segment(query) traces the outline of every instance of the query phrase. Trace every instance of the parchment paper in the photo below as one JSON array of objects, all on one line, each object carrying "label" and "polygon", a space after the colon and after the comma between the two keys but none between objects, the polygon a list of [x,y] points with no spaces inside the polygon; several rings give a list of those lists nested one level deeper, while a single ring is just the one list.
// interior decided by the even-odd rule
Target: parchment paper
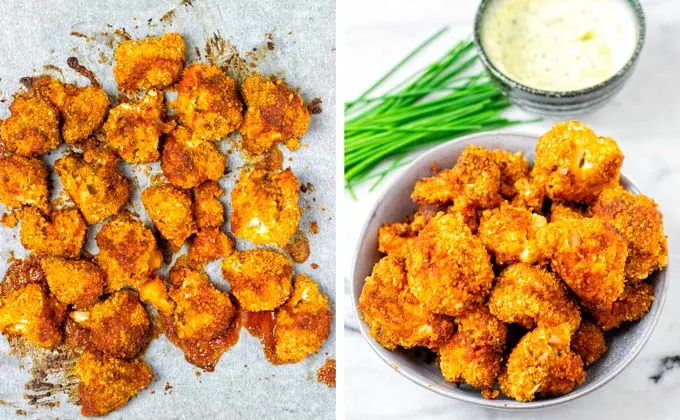
[{"label": "parchment paper", "polygon": [[[302,139],[303,147],[293,154],[284,149],[284,165],[291,166],[302,184],[312,183],[313,190],[301,194],[300,205],[304,210],[300,226],[310,240],[311,256],[305,263],[296,265],[296,272],[307,274],[316,280],[335,308],[335,182],[334,178],[335,146],[335,5],[333,0],[287,0],[281,1],[251,0],[164,0],[160,1],[108,0],[5,0],[0,3],[0,99],[0,118],[7,118],[11,92],[18,90],[20,77],[44,73],[47,64],[60,67],[65,81],[86,85],[88,81],[66,66],[66,57],[75,56],[84,65],[94,71],[111,97],[116,96],[111,64],[111,40],[120,39],[110,34],[117,28],[124,28],[134,38],[178,30],[187,40],[188,60],[197,59],[196,46],[205,60],[205,43],[217,31],[263,74],[277,74],[299,90],[306,101],[319,97],[323,102],[323,113],[313,116],[308,134]],[[144,357],[156,373],[152,384],[123,408],[108,415],[109,419],[329,419],[334,418],[335,391],[316,381],[316,372],[329,357],[335,357],[335,327],[320,353],[297,364],[274,366],[266,361],[259,341],[243,329],[238,344],[223,355],[214,372],[197,375],[200,370],[184,360],[183,354],[164,337],[153,340]],[[31,405],[23,397],[26,382],[31,379],[29,359],[19,360],[10,355],[7,340],[0,338],[0,419],[10,418],[73,419],[80,417],[79,407],[68,403],[66,395],[51,396],[61,404],[53,408]],[[12,251],[17,258],[27,255],[19,241],[19,229],[0,226],[0,274],[4,275]],[[139,192],[148,185],[148,176],[160,171],[157,163],[150,168],[125,166],[124,173],[137,181],[131,208],[150,224],[139,199]],[[229,173],[219,182],[226,192],[222,200],[226,204],[242,163],[237,152],[228,157]],[[216,261],[207,267],[211,280],[225,290],[229,290]],[[88,231],[88,252],[97,253],[93,239],[99,226]],[[89,35],[105,32],[93,41],[77,36],[73,32]],[[318,223],[320,231],[317,235],[309,233],[312,220]],[[64,148],[45,159],[50,166]],[[53,183],[53,197],[59,196],[60,185]],[[221,145],[224,153],[230,147],[227,139]],[[51,74],[62,77],[57,70],[47,68]],[[248,244],[239,241],[239,249],[249,248]]]}]

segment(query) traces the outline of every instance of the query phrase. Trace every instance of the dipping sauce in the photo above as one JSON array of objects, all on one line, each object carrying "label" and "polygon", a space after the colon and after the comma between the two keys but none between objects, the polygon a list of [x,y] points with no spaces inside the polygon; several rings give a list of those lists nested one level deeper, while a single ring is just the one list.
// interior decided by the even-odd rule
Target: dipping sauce
[{"label": "dipping sauce", "polygon": [[622,69],[634,53],[638,38],[638,26],[636,16],[630,4],[624,0],[496,0],[489,5],[481,22],[480,35],[482,46],[488,58],[495,67],[511,79],[530,88],[556,92],[561,92],[585,89],[605,81]]}]

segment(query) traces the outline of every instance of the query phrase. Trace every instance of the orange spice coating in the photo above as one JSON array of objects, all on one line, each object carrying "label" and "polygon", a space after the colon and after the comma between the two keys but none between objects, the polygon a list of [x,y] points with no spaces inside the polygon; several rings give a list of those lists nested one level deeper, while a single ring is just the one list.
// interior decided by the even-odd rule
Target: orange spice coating
[{"label": "orange spice coating", "polygon": [[188,256],[190,260],[198,264],[204,264],[212,260],[222,257],[228,257],[234,250],[234,241],[219,228],[209,228],[200,230],[192,239],[188,252]]},{"label": "orange spice coating", "polygon": [[586,367],[593,364],[603,356],[607,350],[604,334],[603,330],[590,321],[584,321],[571,339],[571,349],[580,356],[583,363]]},{"label": "orange spice coating", "polygon": [[515,183],[515,188],[517,193],[511,201],[511,204],[516,207],[521,207],[540,214],[544,204],[546,195],[545,186],[535,179],[530,177],[518,179]]},{"label": "orange spice coating", "polygon": [[553,202],[550,208],[550,221],[551,223],[567,219],[581,219],[586,217],[585,211],[580,208],[559,203]]},{"label": "orange spice coating", "polygon": [[115,65],[113,71],[119,90],[132,92],[154,88],[159,89],[167,88],[180,78],[185,62],[186,47],[182,36],[177,33],[169,33],[156,37],[150,37],[140,40],[129,40],[122,43],[114,50]]},{"label": "orange spice coating", "polygon": [[491,288],[494,276],[489,256],[480,240],[473,236],[460,215],[454,214],[438,214],[428,223],[415,240],[413,248],[406,258],[406,265],[410,290],[431,312],[454,316],[460,314],[472,303],[482,303],[486,298]]},{"label": "orange spice coating", "polygon": [[645,279],[653,272],[665,268],[668,262],[668,248],[667,241],[663,228],[663,217],[654,201],[645,195],[640,194],[636,195],[626,191],[621,186],[604,190],[591,208],[593,216],[611,224],[627,241],[628,251],[625,270],[626,276],[629,281],[637,281]]},{"label": "orange spice coating", "polygon": [[161,166],[163,173],[170,183],[183,188],[191,188],[196,187],[208,180],[217,181],[224,175],[226,164],[226,158],[213,143],[201,141],[191,142],[191,131],[184,127],[179,126],[167,135],[161,157]]},{"label": "orange spice coating", "polygon": [[225,222],[224,213],[224,208],[218,197],[224,194],[224,190],[214,181],[206,181],[193,190],[193,212],[197,224],[200,229],[215,228],[221,228]]},{"label": "orange spice coating", "polygon": [[639,282],[626,286],[622,294],[613,304],[609,310],[601,310],[595,309],[591,311],[597,323],[605,332],[619,327],[622,323],[627,322],[635,321],[642,318],[649,310],[654,299],[654,287],[647,283],[643,282]]},{"label": "orange spice coating", "polygon": [[77,392],[81,405],[81,415],[86,416],[101,416],[125,406],[129,400],[148,386],[153,378],[153,373],[150,367],[141,359],[137,359],[128,361],[119,359],[90,348],[83,353],[77,363],[74,372],[79,381]]},{"label": "orange spice coating", "polygon": [[47,294],[43,286],[36,283],[31,283],[9,293],[0,300],[0,331],[8,336],[22,335],[33,344],[45,348],[54,348],[62,341],[62,333],[58,313],[60,309],[55,298]]},{"label": "orange spice coating", "polygon": [[86,260],[69,260],[57,257],[48,257],[41,260],[41,265],[51,292],[61,303],[75,305],[79,308],[86,308],[96,303],[99,296],[103,294],[103,288],[105,279],[103,271],[95,264]]},{"label": "orange spice coating", "polygon": [[184,190],[176,187],[170,184],[162,184],[160,185],[152,186],[143,191],[141,195],[141,199],[147,213],[154,225],[163,236],[174,248],[179,249],[187,238],[198,230],[195,223],[192,210],[192,199],[190,191]]},{"label": "orange spice coating", "polygon": [[153,274],[139,289],[140,300],[150,304],[161,314],[170,315],[173,313],[176,304],[170,299],[165,281],[161,275]]},{"label": "orange spice coating", "polygon": [[299,145],[299,138],[305,134],[311,119],[310,114],[301,97],[287,86],[283,81],[256,75],[247,78],[242,84],[241,91],[247,108],[240,131],[243,137],[242,146],[244,150],[253,155],[259,155],[266,152],[276,144],[282,142],[290,142]]},{"label": "orange spice coating", "polygon": [[517,181],[526,177],[529,175],[529,165],[527,159],[524,157],[522,152],[516,152],[514,153],[503,150],[492,150],[491,153],[495,158],[500,169],[501,177],[500,193],[504,198],[511,199],[516,196],[518,192],[515,186]]},{"label": "orange spice coating", "polygon": [[0,298],[6,297],[9,293],[20,289],[29,284],[35,283],[46,289],[47,285],[44,272],[40,264],[40,259],[34,255],[30,255],[27,259],[11,259],[3,280],[0,283]]},{"label": "orange spice coating", "polygon": [[177,86],[177,99],[172,105],[177,112],[181,124],[191,128],[194,138],[207,141],[215,141],[224,138],[240,126],[243,119],[242,113],[243,107],[236,90],[236,85],[233,79],[225,74],[221,68],[215,65],[199,64],[192,64],[185,69],[182,77]]},{"label": "orange spice coating", "polygon": [[547,225],[547,221],[543,216],[532,213],[525,209],[503,204],[499,208],[483,211],[477,232],[477,235],[491,255],[495,256],[496,263],[503,265],[518,262],[534,263],[540,258],[540,252],[536,239],[537,231]]},{"label": "orange spice coating", "polygon": [[44,163],[40,160],[36,158],[27,158],[17,155],[11,155],[9,156],[0,156],[0,200],[7,208],[16,208],[26,205],[34,206],[43,211],[48,211],[48,172]]},{"label": "orange spice coating", "polygon": [[380,260],[373,268],[372,274],[366,278],[360,298],[359,310],[362,314],[362,319],[368,324],[372,337],[385,348],[392,350],[398,347],[409,348],[420,346],[427,347],[433,350],[437,350],[441,344],[450,338],[454,331],[453,319],[445,316],[435,314],[428,310],[409,290],[404,263],[402,259],[389,255]]},{"label": "orange spice coating", "polygon": [[291,292],[293,269],[293,263],[281,253],[266,249],[255,249],[246,251],[236,251],[222,261],[222,268],[225,279],[230,283],[232,292],[244,310],[253,312],[274,310],[286,302]]},{"label": "orange spice coating", "polygon": [[87,227],[83,218],[76,208],[56,210],[52,211],[49,217],[45,217],[40,211],[33,207],[27,207],[20,210],[19,217],[21,221],[20,234],[21,243],[24,247],[38,254],[43,255],[59,256],[67,258],[74,258],[79,256],[84,243]]},{"label": "orange spice coating", "polygon": [[57,110],[45,99],[37,95],[29,93],[21,96],[17,96],[10,106],[11,115],[2,125],[0,133],[0,150],[11,153],[16,153],[22,156],[29,157],[43,154],[58,147],[61,142],[59,131],[59,123]]},{"label": "orange spice coating", "polygon": [[378,250],[383,253],[400,258],[406,258],[406,255],[410,252],[418,232],[414,230],[412,223],[397,223],[385,224],[380,227],[378,234]]},{"label": "orange spice coating", "polygon": [[298,180],[289,168],[281,172],[275,172],[253,169],[241,172],[238,182],[232,191],[231,200],[232,209],[231,222],[231,231],[237,236],[257,244],[264,244],[282,247],[287,244],[297,230],[301,211],[298,206],[299,190]]}]

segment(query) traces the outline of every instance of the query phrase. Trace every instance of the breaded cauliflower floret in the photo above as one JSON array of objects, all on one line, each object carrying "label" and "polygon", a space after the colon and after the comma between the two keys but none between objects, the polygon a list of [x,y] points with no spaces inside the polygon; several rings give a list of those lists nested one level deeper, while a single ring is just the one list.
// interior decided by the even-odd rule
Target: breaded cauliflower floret
[{"label": "breaded cauliflower floret", "polygon": [[56,300],[47,294],[42,285],[35,283],[31,283],[9,293],[0,300],[0,332],[8,336],[22,335],[32,343],[43,348],[53,348],[61,342],[62,338],[61,324],[59,313],[60,309]]},{"label": "breaded cauliflower floret", "polygon": [[214,181],[206,181],[193,190],[193,212],[197,224],[200,229],[217,228],[221,228],[225,222],[224,213],[224,208],[218,197],[224,194],[224,190]]},{"label": "breaded cauliflower floret", "polygon": [[289,88],[283,81],[256,75],[247,78],[242,84],[241,92],[247,108],[240,131],[243,137],[242,148],[251,155],[259,155],[266,152],[278,143],[285,142],[292,151],[299,146],[299,138],[305,135],[311,118],[310,114],[299,94]]},{"label": "breaded cauliflower floret", "polygon": [[532,177],[526,177],[516,181],[514,185],[517,193],[511,201],[511,204],[516,207],[525,208],[529,210],[540,214],[542,211],[546,196],[545,187]]},{"label": "breaded cauliflower floret", "polygon": [[507,199],[511,199],[519,193],[514,185],[517,181],[526,177],[529,175],[529,165],[527,159],[524,157],[522,152],[518,152],[514,153],[503,150],[492,150],[491,152],[497,161],[501,174],[501,179],[500,192],[503,197]]},{"label": "breaded cauliflower floret", "polygon": [[257,244],[274,245],[280,247],[285,246],[296,232],[301,212],[298,206],[299,189],[298,180],[289,168],[280,172],[272,172],[254,169],[241,172],[239,179],[232,192],[231,199],[232,208],[231,223],[231,231],[237,236]]},{"label": "breaded cauliflower floret", "polygon": [[293,265],[291,261],[281,253],[266,249],[256,249],[247,251],[236,251],[222,261],[222,268],[225,279],[229,281],[232,292],[243,309],[253,312],[274,310],[286,302],[291,292]]},{"label": "breaded cauliflower floret", "polygon": [[589,321],[584,321],[571,339],[571,349],[582,358],[583,363],[586,367],[593,364],[603,356],[607,350],[604,334],[602,329]]},{"label": "breaded cauliflower floret", "polygon": [[226,158],[213,143],[203,141],[191,142],[191,131],[184,127],[179,126],[167,135],[161,157],[161,166],[163,173],[170,183],[183,188],[191,188],[196,187],[206,181],[217,181],[224,175],[226,166]]},{"label": "breaded cauliflower floret", "polygon": [[139,289],[140,299],[154,307],[159,313],[166,315],[171,315],[175,308],[175,303],[170,299],[166,283],[161,275],[153,274]]},{"label": "breaded cauliflower floret", "polygon": [[569,219],[551,223],[539,232],[537,237],[540,248],[550,261],[552,270],[561,277],[587,307],[604,310],[608,310],[623,291],[625,279],[624,270],[627,253],[626,241],[613,227],[597,219],[586,218],[584,219]]},{"label": "breaded cauliflower floret", "polygon": [[372,275],[366,278],[361,294],[359,309],[362,314],[362,319],[369,325],[370,333],[377,342],[391,351],[398,347],[409,348],[420,346],[427,347],[433,350],[437,350],[441,344],[450,338],[454,330],[453,320],[445,316],[433,314],[413,296],[408,287],[404,262],[399,258],[388,255],[380,260],[373,268]]},{"label": "breaded cauliflower floret", "polygon": [[519,401],[532,401],[536,395],[557,396],[566,394],[584,381],[586,376],[581,358],[570,349],[570,341],[571,331],[569,326],[562,325],[549,328],[536,328],[525,335],[514,348],[510,354],[505,368],[499,379],[501,391],[506,395]]},{"label": "breaded cauliflower floret", "polygon": [[419,179],[416,184],[411,194],[411,199],[419,205],[447,205],[452,203],[454,199],[461,195],[460,189],[456,182],[456,172],[452,169],[443,169],[435,172],[434,176]]},{"label": "breaded cauliflower floret", "polygon": [[95,238],[100,252],[95,258],[97,263],[106,273],[107,281],[105,290],[110,293],[127,285],[138,288],[145,283],[153,272],[161,267],[162,259],[162,254],[157,247],[156,240],[152,232],[140,221],[134,220],[129,214],[121,214],[103,226]]},{"label": "breaded cauliflower floret", "polygon": [[221,68],[215,65],[199,64],[192,64],[186,68],[180,81],[177,86],[178,99],[172,104],[182,124],[191,128],[195,139],[210,141],[215,141],[224,138],[240,126],[243,119],[242,111],[243,107],[236,89],[236,85],[233,79],[225,74]]},{"label": "breaded cauliflower floret", "polygon": [[406,258],[408,281],[411,292],[432,312],[454,316],[460,314],[472,303],[481,303],[485,300],[492,285],[494,275],[489,256],[480,240],[473,236],[460,215],[453,214],[438,214],[428,223],[415,240],[413,248]]},{"label": "breaded cauliflower floret", "polygon": [[276,312],[276,325],[274,333],[276,361],[283,363],[296,363],[319,350],[330,334],[332,318],[332,313],[329,308],[328,298],[320,291],[317,284],[311,279],[304,275],[298,275],[295,279],[290,299]]},{"label": "breaded cauliflower floret", "polygon": [[160,137],[172,129],[172,124],[164,122],[165,111],[163,93],[155,90],[151,90],[146,92],[138,102],[124,102],[113,108],[103,126],[103,130],[106,141],[119,156],[128,163],[134,164],[155,162],[161,157],[158,148]]},{"label": "breaded cauliflower floret", "polygon": [[69,260],[57,257],[48,257],[41,260],[41,265],[51,292],[61,303],[75,305],[79,308],[86,308],[96,303],[99,296],[103,294],[104,278],[104,273],[98,266],[91,262],[86,260]]},{"label": "breaded cauliflower floret", "polygon": [[487,249],[495,258],[496,263],[502,265],[518,262],[533,263],[539,259],[540,253],[536,240],[536,232],[548,224],[543,216],[532,213],[528,210],[504,204],[497,208],[483,211],[477,231],[477,235]]},{"label": "breaded cauliflower floret", "polygon": [[642,318],[649,310],[654,300],[654,287],[648,283],[642,282],[637,283],[626,286],[622,294],[613,304],[609,310],[591,310],[596,322],[605,332],[619,327],[622,323],[635,321]]},{"label": "breaded cauliflower floret", "polygon": [[48,172],[44,163],[40,160],[36,158],[27,158],[17,155],[11,155],[9,156],[0,156],[0,200],[7,208],[17,208],[23,205],[34,206],[43,211],[48,211]]},{"label": "breaded cauliflower floret", "polygon": [[188,256],[191,261],[200,264],[204,264],[212,260],[222,257],[227,257],[234,251],[234,241],[219,228],[209,228],[200,230],[193,238],[189,247]]},{"label": "breaded cauliflower floret", "polygon": [[11,259],[3,280],[0,283],[0,298],[4,298],[10,293],[20,289],[29,284],[37,284],[47,289],[47,283],[45,278],[45,274],[40,264],[40,259],[34,255],[30,255],[27,259]]},{"label": "breaded cauliflower floret", "polygon": [[580,208],[559,203],[553,202],[550,208],[550,221],[551,223],[567,219],[581,219],[586,217],[585,211]]},{"label": "breaded cauliflower floret", "polygon": [[141,359],[127,361],[118,359],[93,349],[88,349],[82,354],[75,367],[74,373],[79,380],[77,391],[81,406],[81,415],[86,416],[101,416],[125,406],[129,400],[148,386],[153,378],[153,373],[150,367]]},{"label": "breaded cauliflower floret", "polygon": [[626,239],[628,246],[628,255],[625,268],[626,276],[629,281],[638,281],[647,278],[652,272],[665,268],[668,262],[668,250],[667,241],[663,227],[663,217],[653,200],[642,194],[636,195],[625,191],[621,186],[605,190],[601,193],[591,209],[593,216],[611,224]]},{"label": "breaded cauliflower floret", "polygon": [[17,96],[10,106],[11,116],[2,124],[0,150],[11,153],[15,153],[22,156],[31,157],[43,154],[58,147],[61,142],[59,131],[59,123],[57,110],[46,99],[31,93],[21,96]]},{"label": "breaded cauliflower floret", "polygon": [[79,256],[84,243],[87,226],[77,209],[73,208],[52,211],[49,217],[45,217],[40,211],[33,207],[28,207],[21,210],[18,217],[21,221],[20,234],[21,243],[26,248],[40,255],[60,256],[67,258],[75,258]]},{"label": "breaded cauliflower floret", "polygon": [[383,253],[400,258],[405,258],[410,251],[412,247],[418,232],[415,232],[410,223],[401,222],[403,223],[397,223],[385,224],[380,227],[378,234],[378,250]]},{"label": "breaded cauliflower floret", "polygon": [[181,35],[177,33],[168,33],[155,37],[150,37],[140,40],[129,40],[122,43],[114,50],[115,65],[113,71],[119,90],[132,92],[154,88],[163,90],[179,80],[184,67],[186,46]]},{"label": "breaded cauliflower floret", "polygon": [[179,249],[187,238],[197,231],[197,227],[193,217],[192,206],[192,197],[190,191],[181,189],[170,184],[163,184],[152,186],[143,191],[141,195],[141,199],[147,213],[154,225],[165,239],[169,242],[172,247]]},{"label": "breaded cauliflower floret", "polygon": [[507,267],[497,279],[490,296],[488,303],[489,311],[499,319],[507,323],[515,323],[527,329],[532,329],[536,327],[550,327],[562,324],[568,325],[572,332],[577,329],[581,321],[580,310],[576,302],[571,298],[562,282],[552,273],[544,269],[522,263]]},{"label": "breaded cauliflower floret", "polygon": [[618,185],[619,171],[623,162],[623,154],[614,140],[607,137],[599,137],[588,127],[577,121],[570,121],[555,124],[552,129],[539,138],[536,148],[536,156],[532,174],[546,189],[547,195],[554,200],[588,204],[594,201],[602,190],[610,186]]}]

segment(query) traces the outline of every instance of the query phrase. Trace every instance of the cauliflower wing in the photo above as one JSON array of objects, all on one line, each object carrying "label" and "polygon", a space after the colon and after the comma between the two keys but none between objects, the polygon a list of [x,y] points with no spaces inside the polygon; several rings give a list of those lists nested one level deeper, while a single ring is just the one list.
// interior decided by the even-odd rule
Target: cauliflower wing
[{"label": "cauliflower wing", "polygon": [[141,199],[147,213],[154,225],[165,239],[169,242],[172,247],[179,249],[187,238],[197,231],[197,227],[193,217],[192,206],[192,197],[190,191],[181,189],[170,184],[163,184],[152,186],[143,191],[141,195]]},{"label": "cauliflower wing", "polygon": [[96,303],[99,297],[103,294],[104,278],[104,273],[98,266],[91,262],[86,260],[69,260],[58,257],[46,257],[41,260],[41,266],[44,272],[47,283],[52,294],[62,303],[71,305],[75,305],[79,308],[86,308],[91,306]]},{"label": "cauliflower wing", "polygon": [[537,231],[547,225],[547,221],[543,216],[532,213],[528,210],[504,204],[497,208],[483,211],[477,231],[477,235],[490,254],[494,256],[497,264],[504,265],[518,262],[533,263],[539,259],[540,253],[536,239]]},{"label": "cauliflower wing", "polygon": [[226,158],[213,143],[203,141],[193,142],[191,131],[184,127],[179,126],[167,135],[161,156],[161,166],[163,173],[170,183],[182,188],[191,188],[196,187],[206,181],[217,181],[224,175],[226,166]]},{"label": "cauliflower wing", "polygon": [[206,181],[193,190],[193,212],[199,229],[220,228],[223,226],[225,220],[224,215],[224,208],[218,197],[224,194],[224,190],[214,181]]},{"label": "cauliflower wing", "polygon": [[67,258],[75,258],[80,255],[84,242],[87,226],[77,209],[73,208],[52,211],[49,217],[45,217],[36,207],[26,207],[21,210],[18,217],[21,221],[20,234],[20,239],[23,246],[39,255],[61,256]]},{"label": "cauliflower wing", "polygon": [[40,160],[36,158],[27,158],[15,154],[7,156],[0,156],[0,200],[7,208],[17,208],[25,205],[34,206],[46,213],[49,209],[48,200],[48,172],[44,163]]},{"label": "cauliflower wing", "polygon": [[60,308],[56,299],[48,295],[43,286],[37,283],[29,283],[23,287],[10,292],[0,299],[0,332],[8,336],[22,335],[33,344],[45,348],[53,348],[62,342],[62,332],[60,328],[61,323],[59,314],[64,308]]},{"label": "cauliflower wing", "polygon": [[578,354],[586,367],[591,365],[601,358],[607,352],[607,347],[604,335],[603,330],[593,323],[589,321],[583,321],[580,326],[571,339],[571,347],[572,351]]}]

